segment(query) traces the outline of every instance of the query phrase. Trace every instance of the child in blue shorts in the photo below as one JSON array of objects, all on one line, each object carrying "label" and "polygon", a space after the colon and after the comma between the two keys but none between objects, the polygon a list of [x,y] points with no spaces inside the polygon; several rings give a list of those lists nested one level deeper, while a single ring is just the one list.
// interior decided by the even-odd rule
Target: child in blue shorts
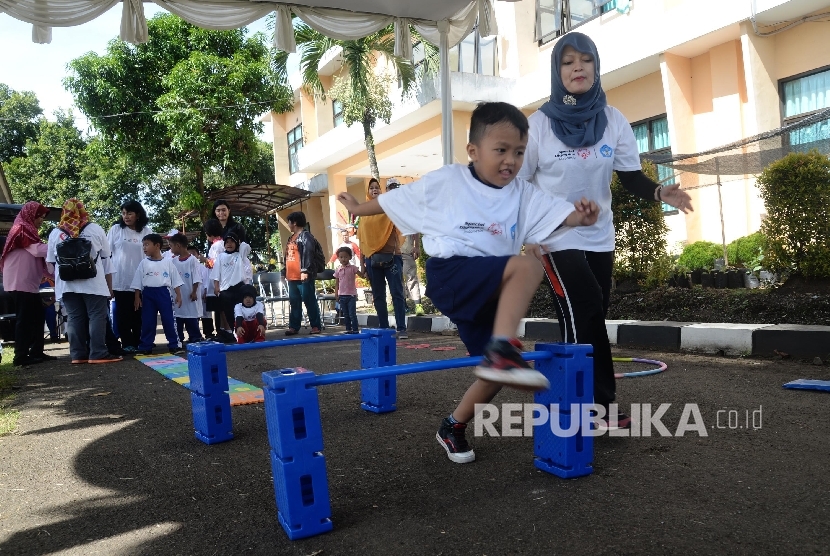
[{"label": "child in blue shorts", "polygon": [[142,238],[143,251],[146,256],[139,264],[130,287],[135,291],[134,305],[136,310],[142,310],[142,322],[140,343],[137,352],[144,355],[151,355],[155,344],[157,314],[160,317],[164,333],[168,342],[168,347],[171,353],[178,353],[181,348],[177,332],[170,290],[174,290],[176,307],[182,307],[181,293],[182,279],[171,258],[162,256],[161,248],[163,240],[159,234],[151,233]]},{"label": "child in blue shorts", "polygon": [[465,437],[466,423],[474,417],[475,404],[490,402],[504,385],[527,390],[539,390],[549,388],[548,380],[521,358],[521,345],[515,337],[519,324],[543,278],[543,268],[535,257],[518,255],[523,244],[542,244],[565,226],[591,226],[599,217],[596,203],[583,199],[573,204],[551,196],[516,176],[521,167],[528,138],[528,121],[521,111],[506,102],[481,103],[472,113],[467,150],[471,163],[449,165],[427,174],[416,182],[383,194],[368,202],[360,203],[349,193],[340,193],[337,198],[355,217],[386,213],[404,235],[422,233],[422,247],[430,256],[426,266],[428,296],[436,307],[456,324],[461,338],[471,355],[484,355],[474,372],[478,380],[471,385],[452,414],[443,420],[436,436],[451,461],[462,463],[474,462],[475,456]]}]

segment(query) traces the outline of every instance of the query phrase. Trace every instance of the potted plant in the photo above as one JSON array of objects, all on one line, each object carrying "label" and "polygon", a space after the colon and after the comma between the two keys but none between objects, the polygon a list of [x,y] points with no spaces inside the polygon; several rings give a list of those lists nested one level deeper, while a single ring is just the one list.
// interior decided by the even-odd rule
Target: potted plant
[{"label": "potted plant", "polygon": [[674,277],[677,287],[686,288],[691,287],[689,276],[689,269],[685,265],[681,264],[676,264],[674,270]]},{"label": "potted plant", "polygon": [[714,288],[714,281],[712,272],[708,269],[701,269],[701,286],[704,288]]},{"label": "potted plant", "polygon": [[698,268],[690,271],[690,281],[692,285],[701,285],[701,277],[703,272],[703,268]]}]

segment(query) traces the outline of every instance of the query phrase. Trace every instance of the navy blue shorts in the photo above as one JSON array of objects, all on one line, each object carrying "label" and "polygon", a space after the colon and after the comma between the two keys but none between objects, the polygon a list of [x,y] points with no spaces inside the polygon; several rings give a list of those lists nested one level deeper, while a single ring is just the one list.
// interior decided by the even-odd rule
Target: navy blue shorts
[{"label": "navy blue shorts", "polygon": [[426,264],[427,287],[425,293],[439,311],[450,319],[458,328],[460,336],[471,356],[481,355],[491,336],[502,282],[506,265],[511,256],[470,257],[455,256],[448,258],[430,257]]}]

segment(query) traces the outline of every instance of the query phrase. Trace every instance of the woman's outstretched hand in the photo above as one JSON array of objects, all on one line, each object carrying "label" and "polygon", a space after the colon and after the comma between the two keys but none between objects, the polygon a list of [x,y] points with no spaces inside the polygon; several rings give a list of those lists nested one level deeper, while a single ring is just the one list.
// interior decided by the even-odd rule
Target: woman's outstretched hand
[{"label": "woman's outstretched hand", "polygon": [[350,212],[354,212],[351,210],[356,207],[359,203],[353,195],[347,192],[341,192],[336,196],[337,201],[344,205]]},{"label": "woman's outstretched hand", "polygon": [[664,202],[684,213],[693,212],[694,210],[691,203],[691,198],[689,194],[681,189],[679,184],[674,184],[663,187],[660,191],[660,199]]}]

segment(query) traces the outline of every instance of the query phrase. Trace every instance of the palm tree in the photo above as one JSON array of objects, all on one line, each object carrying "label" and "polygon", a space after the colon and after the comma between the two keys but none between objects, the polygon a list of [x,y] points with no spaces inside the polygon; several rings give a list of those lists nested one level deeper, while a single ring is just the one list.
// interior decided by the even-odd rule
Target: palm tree
[{"label": "palm tree", "polygon": [[[376,67],[383,57],[392,64],[403,95],[409,94],[412,90],[418,73],[411,60],[394,55],[394,28],[390,26],[366,37],[354,40],[340,40],[329,38],[305,24],[295,20],[295,38],[300,54],[300,66],[304,86],[317,97],[325,98],[327,94],[343,104],[344,124],[349,125],[358,122],[362,125],[371,174],[374,178],[379,178],[372,128],[379,119],[387,123],[391,120],[392,103],[387,94],[393,76],[376,75]],[[345,73],[343,78],[337,79],[327,92],[318,74],[319,63],[326,53],[334,47],[340,47]],[[427,61],[423,66],[426,71],[434,71],[435,49],[431,45],[426,49]],[[275,60],[275,65],[284,64],[285,56]]]}]

